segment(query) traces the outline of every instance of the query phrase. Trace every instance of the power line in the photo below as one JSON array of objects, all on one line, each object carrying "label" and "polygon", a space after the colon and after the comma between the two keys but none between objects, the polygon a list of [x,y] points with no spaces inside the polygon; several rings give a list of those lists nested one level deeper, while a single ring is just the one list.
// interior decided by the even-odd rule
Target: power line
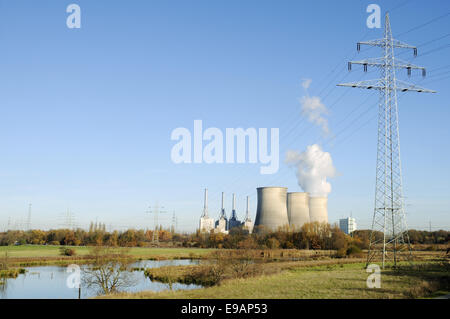
[{"label": "power line", "polygon": [[402,36],[409,33],[413,31],[415,31],[426,26],[439,20],[449,15],[450,15],[450,12],[448,12],[444,14],[435,18],[431,19],[431,20],[426,22],[422,24],[412,28],[406,31],[396,35],[398,37]]}]

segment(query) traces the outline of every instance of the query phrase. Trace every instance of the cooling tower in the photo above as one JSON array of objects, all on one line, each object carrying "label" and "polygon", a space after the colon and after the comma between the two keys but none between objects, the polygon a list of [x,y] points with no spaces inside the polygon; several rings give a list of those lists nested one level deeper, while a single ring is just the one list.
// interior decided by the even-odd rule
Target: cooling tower
[{"label": "cooling tower", "polygon": [[309,200],[309,211],[310,221],[313,222],[324,222],[328,223],[327,202],[327,197],[310,197]]},{"label": "cooling tower", "polygon": [[287,200],[287,188],[283,187],[262,187],[257,189],[257,212],[255,222],[255,227],[262,226],[261,229],[274,231],[283,226],[289,225],[286,202]]},{"label": "cooling tower", "polygon": [[287,194],[287,213],[290,226],[295,229],[298,230],[306,223],[310,222],[309,199],[309,193],[294,192]]}]

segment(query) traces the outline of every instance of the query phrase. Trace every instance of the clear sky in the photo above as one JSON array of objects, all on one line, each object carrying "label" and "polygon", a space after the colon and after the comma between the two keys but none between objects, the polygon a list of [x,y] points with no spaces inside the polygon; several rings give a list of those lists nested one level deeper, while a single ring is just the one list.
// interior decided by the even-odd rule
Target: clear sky
[{"label": "clear sky", "polygon": [[[289,191],[300,191],[294,171],[284,163],[286,150],[304,151],[308,145],[317,143],[330,153],[339,175],[330,180],[329,211],[330,223],[352,214],[361,228],[368,228],[373,213],[377,130],[377,97],[374,92],[334,86],[340,82],[377,78],[378,71],[363,73],[362,68],[354,67],[352,73],[347,71],[347,60],[381,56],[380,48],[369,48],[356,55],[356,41],[381,38],[383,29],[368,29],[366,8],[371,2],[380,5],[383,13],[389,9],[394,37],[419,47],[419,56],[414,59],[412,52],[401,53],[401,58],[428,68],[428,77],[423,80],[417,72],[408,80],[405,71],[399,73],[400,78],[437,90],[439,94],[400,93],[399,105],[404,187],[408,224],[415,228],[428,229],[430,220],[433,229],[450,229],[449,55],[450,1],[267,1],[263,0],[229,1],[174,1],[0,0],[0,230],[25,222],[29,203],[32,203],[32,226],[44,228],[56,227],[63,222],[62,213],[70,209],[77,223],[84,228],[95,219],[115,228],[152,227],[152,216],[145,213],[157,200],[168,212],[161,215],[160,222],[168,227],[175,210],[179,230],[192,231],[197,227],[202,208],[203,188],[210,190],[210,215],[218,217],[221,191],[226,192],[226,210],[230,213],[232,192],[237,194],[238,217],[244,217],[245,196],[251,196],[251,218],[256,215],[256,187],[274,185],[289,187]],[[280,171],[274,175],[259,175],[260,164],[174,164],[169,155],[175,142],[170,139],[171,131],[179,126],[193,129],[193,120],[201,119],[205,128],[280,128]],[[299,99],[306,94],[301,85],[303,79],[312,79],[309,94],[320,98],[329,111],[327,118],[333,138],[323,136],[320,129],[301,116]],[[66,8],[71,2],[81,6],[81,29],[68,29]]]}]

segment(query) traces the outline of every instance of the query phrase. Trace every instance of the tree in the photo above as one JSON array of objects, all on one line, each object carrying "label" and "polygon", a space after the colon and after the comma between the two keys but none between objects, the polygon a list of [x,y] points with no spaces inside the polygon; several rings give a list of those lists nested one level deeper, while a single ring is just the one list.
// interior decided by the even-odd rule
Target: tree
[{"label": "tree", "polygon": [[83,284],[88,288],[94,288],[98,294],[110,294],[119,292],[122,289],[130,287],[136,284],[136,282],[131,275],[132,274],[126,263],[126,256],[123,252],[123,250],[115,250],[114,248],[95,246],[92,251],[92,255],[94,258],[94,263],[83,269]]}]

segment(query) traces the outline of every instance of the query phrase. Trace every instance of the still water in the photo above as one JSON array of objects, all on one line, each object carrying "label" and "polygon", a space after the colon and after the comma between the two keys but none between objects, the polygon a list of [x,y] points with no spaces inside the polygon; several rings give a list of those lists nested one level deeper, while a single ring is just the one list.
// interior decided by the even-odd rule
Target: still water
[{"label": "still water", "polygon": [[[16,279],[7,279],[4,284],[0,284],[0,299],[77,299],[79,293],[78,289],[68,288],[67,284],[67,280],[71,273],[67,271],[67,267],[57,266],[41,266],[39,267],[28,267],[25,274],[20,274]],[[134,271],[129,273],[133,280],[136,284],[121,291],[132,292],[136,292],[148,290],[157,292],[170,289],[168,284],[152,281],[145,276],[143,271]],[[147,260],[139,261],[129,265],[134,268],[155,268],[163,266],[194,265],[200,262],[197,260],[183,259],[185,260],[165,260],[159,261]],[[81,298],[95,297],[97,294],[94,288],[88,289],[82,286],[81,291]],[[172,290],[201,288],[201,286],[176,283],[172,285]]]}]

